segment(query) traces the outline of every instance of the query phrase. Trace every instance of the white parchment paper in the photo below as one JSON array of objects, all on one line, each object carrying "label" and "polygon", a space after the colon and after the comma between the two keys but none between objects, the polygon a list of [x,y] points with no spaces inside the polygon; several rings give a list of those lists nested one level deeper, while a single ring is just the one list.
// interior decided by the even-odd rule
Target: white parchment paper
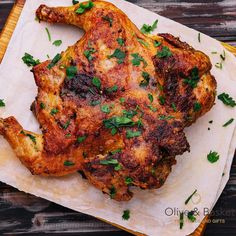
[{"label": "white parchment paper", "polygon": [[[98,217],[120,225],[126,228],[149,235],[187,235],[195,230],[204,217],[207,211],[211,210],[222,191],[229,177],[229,173],[235,147],[235,135],[233,136],[236,121],[226,128],[221,126],[231,118],[236,118],[236,109],[226,107],[221,101],[216,100],[216,104],[211,111],[186,130],[186,134],[191,146],[191,152],[177,157],[177,163],[164,186],[157,190],[146,190],[134,189],[134,198],[126,203],[115,202],[89,184],[77,174],[59,178],[48,178],[31,175],[15,156],[7,142],[0,136],[0,180],[21,190],[52,201],[72,209]],[[53,6],[66,5],[71,5],[71,0],[27,0],[20,18],[0,68],[0,97],[6,101],[6,107],[0,110],[0,117],[15,116],[25,129],[40,133],[38,124],[29,108],[37,93],[37,89],[31,72],[22,62],[21,58],[26,51],[43,61],[48,53],[52,59],[55,54],[64,50],[70,45],[74,43],[83,35],[82,31],[72,26],[40,24],[35,21],[35,11],[40,4],[45,4]],[[167,32],[179,37],[197,49],[204,51],[211,59],[213,65],[220,61],[220,54],[226,51],[226,59],[223,63],[223,68],[219,69],[213,66],[212,73],[216,78],[218,85],[218,93],[227,92],[236,99],[236,82],[234,81],[236,73],[236,61],[233,55],[225,50],[219,42],[201,33],[201,42],[198,42],[198,32],[161,16],[122,0],[110,0],[117,6],[126,13],[137,26],[141,27],[143,23],[151,24],[154,20],[159,19],[158,27],[155,33],[160,32]],[[198,209],[199,214],[195,223],[189,222],[186,217],[183,229],[179,230],[179,211],[189,210]],[[207,159],[207,154],[211,151],[217,151],[220,155],[220,160],[212,165]],[[55,47],[48,40],[45,27],[49,29],[53,40],[61,39],[64,43],[59,47]],[[122,220],[122,214],[124,209],[129,209],[131,213],[128,221]],[[197,193],[186,207],[184,203],[187,198],[197,188]],[[214,120],[212,124],[208,124],[210,120]],[[211,54],[214,50],[218,54]]]}]

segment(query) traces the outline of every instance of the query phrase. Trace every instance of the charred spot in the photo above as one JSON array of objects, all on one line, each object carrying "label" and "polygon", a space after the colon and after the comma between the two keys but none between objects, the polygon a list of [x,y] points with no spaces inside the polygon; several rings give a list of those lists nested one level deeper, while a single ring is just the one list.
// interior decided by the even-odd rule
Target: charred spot
[{"label": "charred spot", "polygon": [[87,178],[83,171],[80,170],[80,171],[77,172],[82,176],[83,179],[87,179]]},{"label": "charred spot", "polygon": [[92,82],[93,77],[89,75],[82,73],[78,73],[74,78],[70,79],[66,78],[64,81],[63,86],[62,84],[61,95],[62,97],[66,96],[67,97],[72,97],[72,98],[76,97],[80,99],[83,99],[96,100],[100,99],[100,92],[97,87],[93,85]]}]

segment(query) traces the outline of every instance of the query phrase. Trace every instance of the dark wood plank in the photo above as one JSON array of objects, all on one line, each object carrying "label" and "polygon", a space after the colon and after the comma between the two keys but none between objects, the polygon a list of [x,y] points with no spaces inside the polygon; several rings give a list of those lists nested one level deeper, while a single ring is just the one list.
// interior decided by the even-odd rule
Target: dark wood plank
[{"label": "dark wood plank", "polygon": [[[47,201],[19,191],[11,187],[0,183],[0,235],[5,234],[14,234],[49,235],[53,234],[62,235],[85,235],[90,236],[100,235],[109,236],[114,235],[118,236],[131,235],[94,218],[68,209]],[[176,0],[128,0],[131,2],[193,28],[232,45],[236,46],[236,1],[232,0],[190,0],[186,1]],[[223,219],[226,223],[210,223],[207,227],[205,235],[209,236],[236,235],[236,157],[232,166],[230,180],[215,207],[213,211],[215,215],[211,217],[211,221],[215,221]],[[0,0],[0,32],[13,5],[14,0]]]}]

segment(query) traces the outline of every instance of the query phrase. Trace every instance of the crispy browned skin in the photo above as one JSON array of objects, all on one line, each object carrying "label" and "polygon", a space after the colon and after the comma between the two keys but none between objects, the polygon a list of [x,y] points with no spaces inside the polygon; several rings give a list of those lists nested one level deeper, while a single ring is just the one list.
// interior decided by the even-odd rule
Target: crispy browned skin
[{"label": "crispy browned skin", "polygon": [[[117,200],[128,200],[133,196],[129,189],[130,185],[138,186],[143,189],[158,188],[162,186],[171,170],[171,166],[175,163],[175,157],[190,149],[183,130],[185,126],[190,125],[200,116],[207,112],[214,104],[216,85],[214,77],[210,74],[211,64],[209,59],[204,53],[195,50],[190,46],[169,34],[163,34],[156,36],[142,34],[123,12],[110,3],[101,1],[94,1],[93,8],[77,15],[74,11],[79,8],[79,4],[69,7],[61,7],[53,8],[42,5],[37,10],[37,16],[40,20],[52,23],[65,23],[75,25],[85,30],[85,34],[77,43],[61,53],[62,57],[51,70],[47,67],[51,61],[46,61],[34,67],[33,71],[38,90],[38,94],[32,107],[44,135],[35,134],[28,131],[24,131],[15,118],[0,119],[0,132],[8,141],[23,164],[35,175],[54,176],[61,176],[79,171],[95,186]],[[66,78],[66,68],[70,66],[77,66],[77,74],[72,78]],[[109,58],[117,48],[126,54],[123,62],[116,58]],[[172,55],[160,58],[155,54],[162,51],[165,45],[169,48]],[[133,53],[138,53],[143,59],[139,65],[132,65]],[[148,86],[140,86],[144,81],[143,72],[149,73],[150,80]],[[111,131],[120,120],[126,123],[126,127],[122,126],[116,129],[117,133],[112,135]],[[140,132],[140,136],[132,138],[127,138],[127,134],[130,130]],[[96,87],[92,81],[95,76],[101,81],[101,88]],[[109,105],[110,113],[103,113],[100,108],[105,105]],[[112,160],[113,164],[105,165],[101,160]],[[84,54],[85,50],[90,50],[90,61]],[[83,142],[78,142],[77,137],[87,136]],[[200,110],[194,111],[197,102],[202,106]],[[124,45],[120,45],[117,41],[118,37],[124,40]],[[155,39],[162,44],[158,47],[154,46]],[[196,88],[187,82],[195,80]],[[153,102],[148,98],[148,94],[153,94]],[[117,91],[108,91],[117,85]],[[111,152],[119,149],[122,151],[115,154]],[[100,101],[99,105],[91,104],[95,101]],[[52,109],[59,111],[53,114]],[[132,183],[127,185],[127,179]],[[111,23],[106,19],[113,19]],[[124,102],[119,99],[124,98]]]}]

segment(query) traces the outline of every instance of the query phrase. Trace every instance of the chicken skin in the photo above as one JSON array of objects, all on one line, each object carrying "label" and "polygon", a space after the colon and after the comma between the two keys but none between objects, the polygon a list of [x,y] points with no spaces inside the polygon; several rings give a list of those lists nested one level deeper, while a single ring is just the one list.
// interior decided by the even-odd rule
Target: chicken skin
[{"label": "chicken skin", "polygon": [[74,25],[84,29],[85,33],[81,39],[65,51],[55,56],[53,60],[48,60],[33,67],[32,71],[38,88],[38,94],[32,105],[32,109],[41,127],[42,134],[36,134],[23,129],[14,117],[0,119],[0,134],[4,136],[12,147],[20,160],[34,175],[51,176],[62,176],[73,173],[78,172],[97,188],[106,193],[112,198],[119,201],[126,201],[132,199],[132,193],[128,188],[135,186],[145,189],[154,189],[162,186],[171,171],[172,165],[176,163],[175,156],[190,150],[189,144],[183,131],[185,127],[191,125],[198,118],[210,110],[214,103],[216,91],[216,81],[210,73],[211,63],[208,57],[204,53],[195,50],[190,46],[169,34],[152,35],[138,29],[123,12],[109,2],[97,0],[77,4],[70,7],[50,7],[42,5],[38,8],[36,14],[39,20],[51,23],[64,23]]}]

